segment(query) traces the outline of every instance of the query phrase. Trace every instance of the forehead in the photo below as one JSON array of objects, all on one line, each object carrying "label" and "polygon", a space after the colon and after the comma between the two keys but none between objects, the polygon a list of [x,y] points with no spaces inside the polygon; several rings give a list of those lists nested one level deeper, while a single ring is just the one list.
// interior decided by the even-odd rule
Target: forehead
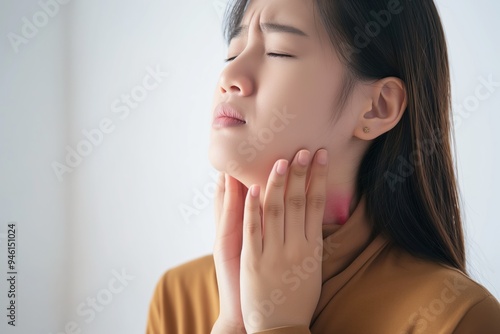
[{"label": "forehead", "polygon": [[314,9],[313,4],[313,0],[250,0],[247,4],[237,32],[237,36],[246,36],[248,32],[249,27],[255,25],[254,29],[266,32],[278,32],[298,35],[302,35],[306,37],[312,37],[316,34]]},{"label": "forehead", "polygon": [[235,37],[238,39],[246,39],[248,34],[248,30],[253,30],[257,33],[265,35],[274,35],[286,38],[292,38],[294,42],[299,43],[311,50],[317,50],[330,53],[334,50],[327,32],[320,19],[320,15],[316,11],[316,0],[249,0],[239,26],[232,32],[229,42]]},{"label": "forehead", "polygon": [[313,11],[313,0],[249,0],[244,14],[242,20],[242,24],[248,25],[255,15],[259,16],[261,21],[266,20],[294,20],[294,22],[309,26],[314,24]]}]

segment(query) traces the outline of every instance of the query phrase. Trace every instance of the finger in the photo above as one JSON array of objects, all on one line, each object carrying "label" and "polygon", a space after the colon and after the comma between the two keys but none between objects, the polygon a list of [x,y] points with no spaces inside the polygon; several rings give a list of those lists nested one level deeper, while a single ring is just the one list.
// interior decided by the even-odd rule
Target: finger
[{"label": "finger", "polygon": [[284,195],[287,171],[288,161],[280,158],[274,165],[268,180],[263,207],[263,227],[264,233],[263,252],[267,249],[271,249],[275,246],[282,247],[284,240]]},{"label": "finger", "polygon": [[244,206],[244,203],[249,189],[243,184],[244,183],[239,182],[240,188],[240,197],[242,201],[242,205]]},{"label": "finger", "polygon": [[307,150],[300,150],[296,155],[291,165],[286,186],[285,201],[284,236],[285,244],[289,243],[293,245],[297,245],[297,242],[306,240],[305,222],[306,202],[306,178],[310,161],[311,161],[311,153]]},{"label": "finger", "polygon": [[243,226],[243,241],[242,252],[255,258],[262,254],[262,232],[259,197],[260,191],[260,186],[254,184],[247,193],[245,204]]},{"label": "finger", "polygon": [[222,210],[219,225],[218,237],[238,237],[241,233],[243,214],[243,202],[240,197],[241,193],[240,182],[228,174],[225,176],[225,190],[223,200]]},{"label": "finger", "polygon": [[215,217],[216,231],[218,228],[221,214],[224,196],[225,188],[225,174],[224,172],[220,172],[218,177],[216,189],[214,205]]},{"label": "finger", "polygon": [[306,197],[306,240],[314,240],[322,234],[322,224],[326,199],[326,187],[328,171],[328,155],[326,149],[321,149],[316,152],[311,168],[310,182]]}]

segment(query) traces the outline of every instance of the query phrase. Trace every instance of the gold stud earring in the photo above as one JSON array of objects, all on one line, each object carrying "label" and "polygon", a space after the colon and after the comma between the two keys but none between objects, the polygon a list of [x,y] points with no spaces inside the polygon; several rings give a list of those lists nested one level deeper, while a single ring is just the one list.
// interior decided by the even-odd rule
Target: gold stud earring
[{"label": "gold stud earring", "polygon": [[364,127],[363,130],[364,133],[368,133],[370,131],[369,127]]}]

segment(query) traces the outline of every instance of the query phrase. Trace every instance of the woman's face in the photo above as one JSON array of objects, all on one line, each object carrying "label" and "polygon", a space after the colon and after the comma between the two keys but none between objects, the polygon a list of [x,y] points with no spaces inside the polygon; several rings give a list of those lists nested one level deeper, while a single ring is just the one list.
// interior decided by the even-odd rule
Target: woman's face
[{"label": "woman's face", "polygon": [[[275,161],[281,158],[291,161],[299,149],[309,149],[313,155],[319,148],[327,148],[331,167],[340,171],[339,164],[351,159],[347,155],[353,139],[353,130],[358,119],[350,111],[353,105],[348,102],[344,111],[334,124],[330,119],[337,111],[335,107],[341,88],[344,69],[331,45],[326,32],[313,11],[313,0],[255,0],[250,2],[242,20],[242,26],[250,27],[230,42],[227,58],[237,57],[226,65],[220,76],[215,92],[212,110],[214,118],[216,106],[222,102],[229,103],[241,113],[247,123],[238,126],[228,127],[212,127],[210,137],[209,159],[216,169],[230,174],[248,187],[252,184],[260,184],[262,190],[266,185],[269,174]],[[268,28],[259,29],[267,23],[286,25],[299,29],[306,35]],[[285,54],[293,57],[273,57],[273,54]]]}]

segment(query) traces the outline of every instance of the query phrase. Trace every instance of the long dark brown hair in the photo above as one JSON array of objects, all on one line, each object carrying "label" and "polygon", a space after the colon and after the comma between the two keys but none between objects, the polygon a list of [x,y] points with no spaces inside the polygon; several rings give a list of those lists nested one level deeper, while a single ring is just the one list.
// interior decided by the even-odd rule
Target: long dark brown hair
[{"label": "long dark brown hair", "polygon": [[[433,0],[312,0],[319,18],[329,35],[331,42],[348,71],[339,100],[340,111],[352,90],[355,80],[376,80],[387,77],[398,77],[405,83],[408,104],[402,118],[394,128],[373,140],[361,163],[357,177],[357,191],[366,195],[367,214],[374,223],[374,233],[382,232],[396,244],[412,254],[454,267],[466,273],[464,238],[457,186],[451,148],[452,132],[450,78],[446,40],[438,12]],[[248,0],[235,0],[226,10],[224,21],[224,36],[229,43],[245,12]]]}]

